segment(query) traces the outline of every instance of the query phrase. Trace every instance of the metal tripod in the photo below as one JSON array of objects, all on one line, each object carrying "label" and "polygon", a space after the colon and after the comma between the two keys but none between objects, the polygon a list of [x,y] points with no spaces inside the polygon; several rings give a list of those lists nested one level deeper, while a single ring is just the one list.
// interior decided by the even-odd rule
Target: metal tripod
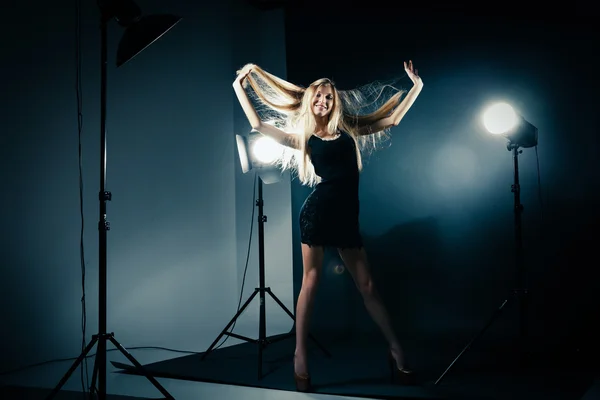
[{"label": "metal tripod", "polygon": [[[266,338],[266,322],[265,293],[268,293],[271,298],[291,317],[295,324],[295,318],[293,314],[277,297],[268,287],[265,287],[265,270],[264,247],[264,224],[267,219],[263,211],[263,180],[258,176],[258,199],[256,203],[258,210],[259,254],[259,285],[217,337],[202,356],[200,360],[204,360],[213,349],[224,334],[238,339],[257,344],[258,348],[258,380],[262,379],[263,349],[268,345],[282,340],[294,335],[294,333],[289,333],[273,339]],[[260,300],[259,317],[259,335],[258,339],[253,339],[227,331],[231,326],[243,312],[257,294]],[[314,341],[319,348],[329,357],[332,355],[309,333],[309,338]]]},{"label": "metal tripod", "polygon": [[[95,345],[97,344],[93,374],[92,383],[99,400],[106,400],[106,391],[107,341],[111,342],[167,399],[174,399],[160,383],[144,369],[140,363],[115,339],[114,333],[107,331],[107,231],[111,228],[107,219],[106,204],[112,197],[111,192],[105,190],[106,182],[106,138],[107,84],[107,23],[113,16],[113,2],[102,3],[101,10],[101,52],[100,56],[101,80],[101,106],[100,123],[101,139],[99,209],[99,221],[98,225],[99,233],[99,307],[98,324],[99,332],[92,336],[91,340],[57,385],[45,399],[53,399]],[[95,389],[96,379],[99,385]],[[119,3],[128,6],[131,4]],[[130,7],[138,7],[134,5]]]},{"label": "metal tripod", "polygon": [[521,215],[523,210],[523,206],[520,201],[520,191],[519,172],[518,155],[523,151],[518,149],[520,146],[509,141],[506,148],[513,153],[514,173],[514,181],[511,187],[514,197],[514,225],[515,247],[516,287],[512,289],[509,297],[502,302],[482,329],[462,350],[447,368],[441,376],[436,380],[435,385],[439,383],[463,354],[479,339],[500,315],[507,304],[512,300],[517,301],[519,310],[519,338],[518,350],[521,355],[524,348],[527,335],[527,310],[529,291],[526,285],[526,273],[523,256],[523,250],[521,224]]}]

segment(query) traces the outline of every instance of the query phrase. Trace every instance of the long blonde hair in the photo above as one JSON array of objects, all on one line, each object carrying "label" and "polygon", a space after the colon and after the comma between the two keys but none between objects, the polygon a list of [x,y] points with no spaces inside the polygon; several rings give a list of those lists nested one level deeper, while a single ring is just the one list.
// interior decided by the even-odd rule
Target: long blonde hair
[{"label": "long blonde hair", "polygon": [[[327,78],[318,79],[306,88],[293,84],[274,75],[253,64],[248,64],[244,67],[251,67],[251,72],[244,81],[244,85],[262,121],[273,125],[289,133],[300,134],[301,140],[297,144],[298,150],[285,146],[281,157],[276,162],[284,169],[295,170],[301,183],[312,187],[321,180],[316,174],[307,151],[308,141],[315,131],[316,121],[311,109],[311,104],[315,91],[322,86],[331,86],[334,97],[334,106],[329,116],[328,131],[335,133],[340,130],[348,133],[354,139],[357,156],[357,164],[359,171],[363,168],[362,155],[365,151],[377,149],[377,145],[389,139],[389,128],[369,135],[359,135],[359,129],[389,115],[400,102],[406,91],[397,89],[389,84],[376,82],[351,90],[338,90],[333,82]],[[389,88],[394,94],[384,93]],[[386,101],[384,94],[390,97]],[[253,91],[247,90],[249,85]]]}]

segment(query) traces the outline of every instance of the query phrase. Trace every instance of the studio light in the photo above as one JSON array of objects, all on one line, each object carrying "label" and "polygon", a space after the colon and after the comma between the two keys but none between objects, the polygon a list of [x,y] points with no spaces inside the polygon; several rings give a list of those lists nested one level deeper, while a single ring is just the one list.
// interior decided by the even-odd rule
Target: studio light
[{"label": "studio light", "polygon": [[281,145],[271,138],[265,136],[259,137],[251,144],[251,152],[258,162],[263,163],[261,164],[269,165],[276,161],[281,153]]},{"label": "studio light", "polygon": [[[237,147],[243,174],[255,169],[258,175],[257,184],[258,197],[256,204],[258,211],[257,219],[258,223],[259,285],[204,353],[201,358],[202,361],[212,352],[221,338],[225,335],[256,344],[258,345],[257,370],[259,380],[263,378],[263,350],[269,345],[294,335],[293,331],[277,337],[267,337],[265,300],[267,293],[291,319],[296,322],[294,315],[273,292],[266,284],[265,265],[265,241],[264,234],[267,217],[264,213],[263,184],[274,183],[281,179],[281,172],[274,163],[281,155],[284,149],[282,145],[256,131],[252,131],[248,136],[236,135]],[[258,295],[260,300],[259,307],[258,339],[247,337],[228,331],[252,301]],[[330,353],[309,333],[309,338],[313,340],[326,356],[331,357]]]},{"label": "studio light", "polygon": [[162,14],[143,16],[141,10],[133,0],[124,0],[120,1],[112,0],[99,1],[104,18],[109,19],[114,18],[119,25],[126,29],[119,43],[117,51],[116,64],[118,68],[133,58],[161,37],[178,23],[181,19],[180,17],[167,14]]},{"label": "studio light", "polygon": [[276,160],[280,158],[284,150],[283,146],[271,138],[263,135],[258,132],[251,132],[248,136],[236,135],[236,141],[241,165],[243,173],[247,173],[254,168],[265,184],[270,184],[278,182],[281,178],[281,172],[276,164]]},{"label": "studio light", "polygon": [[112,193],[106,190],[106,139],[108,50],[108,23],[114,18],[120,26],[126,28],[118,47],[116,61],[117,68],[130,60],[162,36],[180,21],[180,17],[164,14],[143,17],[140,8],[131,0],[98,0],[100,35],[100,148],[99,219],[98,225],[99,233],[98,271],[99,275],[98,306],[98,333],[93,335],[91,340],[46,399],[50,400],[54,398],[72,374],[88,355],[93,346],[97,344],[91,389],[99,400],[105,400],[107,395],[106,387],[107,375],[107,342],[111,342],[167,399],[175,399],[117,340],[113,332],[107,330],[107,231],[111,228],[107,218],[107,202],[112,199]]},{"label": "studio light", "polygon": [[482,121],[484,126],[489,133],[502,135],[508,139],[509,143],[509,149],[515,146],[518,147],[527,148],[536,146],[538,142],[538,129],[526,120],[514,110],[512,106],[505,102],[498,102],[488,107],[484,112],[482,116]]},{"label": "studio light", "polygon": [[485,332],[501,314],[507,304],[513,300],[518,304],[518,314],[519,335],[516,341],[517,351],[521,357],[518,361],[525,361],[528,329],[528,308],[530,292],[526,280],[526,269],[524,259],[524,251],[522,239],[522,213],[524,208],[520,200],[519,155],[523,151],[519,148],[536,147],[538,140],[538,129],[515,112],[509,104],[501,102],[489,106],[482,115],[482,122],[487,131],[493,134],[499,134],[504,136],[508,139],[507,148],[513,154],[513,183],[510,188],[513,194],[514,231],[515,248],[514,252],[515,284],[508,297],[504,299],[481,330],[477,334],[463,349],[447,368],[434,384],[439,384],[444,377],[459,359]]}]

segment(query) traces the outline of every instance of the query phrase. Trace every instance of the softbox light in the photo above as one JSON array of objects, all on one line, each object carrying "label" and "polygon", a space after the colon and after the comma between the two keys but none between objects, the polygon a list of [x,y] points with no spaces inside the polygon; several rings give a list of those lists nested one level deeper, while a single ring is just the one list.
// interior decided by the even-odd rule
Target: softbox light
[{"label": "softbox light", "polygon": [[112,193],[106,189],[107,98],[108,30],[108,23],[114,18],[126,31],[119,44],[117,55],[117,66],[121,66],[155,41],[179,22],[180,17],[165,14],[141,18],[141,9],[131,0],[99,0],[98,5],[100,12],[100,97],[100,188],[99,192],[98,279],[98,333],[93,335],[91,340],[85,347],[70,368],[47,396],[45,400],[51,400],[56,396],[72,374],[87,357],[93,346],[97,344],[92,382],[91,387],[94,391],[92,397],[102,400],[106,400],[107,366],[107,342],[111,342],[163,395],[165,399],[174,400],[174,398],[117,340],[114,333],[107,330],[107,274],[108,254],[107,231],[111,228],[107,216],[107,202],[112,200]]},{"label": "softbox light", "polygon": [[119,25],[126,29],[121,39],[117,50],[116,63],[118,68],[133,58],[175,26],[182,19],[180,17],[168,14],[163,14],[143,16],[141,10],[133,0],[107,0],[98,2],[103,13],[103,18],[107,20],[114,18]]}]

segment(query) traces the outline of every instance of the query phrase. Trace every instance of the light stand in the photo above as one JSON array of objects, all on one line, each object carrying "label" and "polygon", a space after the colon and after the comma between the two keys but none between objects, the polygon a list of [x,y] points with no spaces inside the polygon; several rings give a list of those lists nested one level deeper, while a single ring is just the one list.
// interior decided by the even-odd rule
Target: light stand
[{"label": "light stand", "polygon": [[[266,320],[265,293],[268,293],[273,300],[286,312],[295,323],[295,318],[293,314],[277,297],[269,287],[265,287],[265,262],[264,239],[264,223],[268,220],[263,209],[263,177],[257,176],[258,184],[258,198],[256,202],[258,209],[258,232],[259,236],[258,240],[259,250],[259,285],[217,337],[202,356],[200,360],[204,360],[216,345],[223,335],[227,335],[238,339],[257,344],[258,348],[258,380],[262,379],[263,349],[268,345],[282,340],[294,335],[292,332],[273,339],[266,338]],[[259,308],[259,335],[258,339],[254,339],[233,333],[234,332],[226,332],[243,312],[258,293],[260,301]],[[250,155],[248,150],[247,141],[242,137],[238,135],[237,140],[243,171],[247,172],[251,167]],[[314,341],[319,348],[329,357],[332,355],[309,333],[309,338]]]},{"label": "light stand", "polygon": [[[519,310],[519,324],[518,351],[520,355],[524,355],[525,342],[527,335],[527,310],[529,291],[526,284],[526,273],[523,256],[523,250],[521,225],[521,217],[523,209],[520,199],[519,165],[518,160],[518,155],[523,152],[519,149],[522,145],[509,141],[506,148],[513,153],[514,175],[514,181],[511,187],[514,197],[514,228],[515,248],[516,288],[511,290],[511,295],[503,301],[482,329],[463,349],[447,368],[441,376],[436,380],[435,385],[439,383],[463,354],[478,340],[500,315],[506,305],[507,305],[512,298],[518,302]],[[535,143],[528,144],[522,147],[528,147],[537,144],[537,129],[535,129]],[[534,127],[529,124],[528,127]]]},{"label": "light stand", "polygon": [[107,81],[107,24],[113,18],[128,28],[120,44],[117,59],[117,67],[122,65],[173,27],[181,18],[164,14],[140,19],[140,11],[133,1],[106,0],[98,2],[101,13],[100,23],[101,37],[101,52],[100,56],[101,78],[101,119],[100,123],[101,137],[99,212],[99,332],[95,335],[57,385],[50,393],[46,399],[53,399],[97,342],[97,349],[93,372],[92,387],[94,387],[97,378],[98,386],[96,390],[99,400],[106,400],[106,340],[110,341],[128,360],[132,362],[155,387],[168,399],[175,399],[142,366],[115,338],[114,333],[107,331],[107,231],[111,228],[106,216],[106,202],[111,200],[111,192],[105,190],[106,180],[106,125]]}]

